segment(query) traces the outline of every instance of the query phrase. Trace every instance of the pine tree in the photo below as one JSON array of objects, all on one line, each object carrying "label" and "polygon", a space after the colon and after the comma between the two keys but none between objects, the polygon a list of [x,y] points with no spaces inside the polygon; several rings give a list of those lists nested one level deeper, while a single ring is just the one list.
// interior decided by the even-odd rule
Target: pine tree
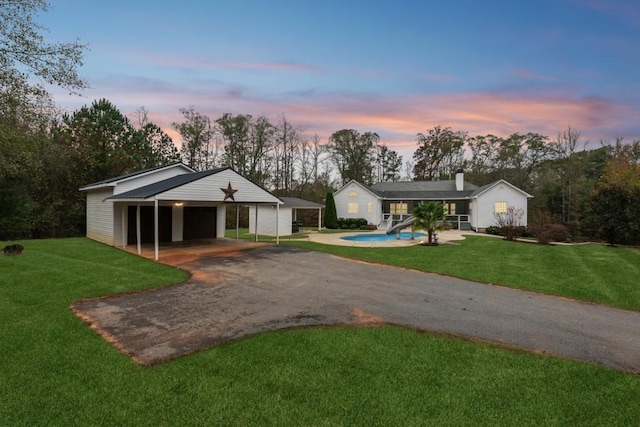
[{"label": "pine tree", "polygon": [[337,214],[333,193],[328,192],[326,197],[325,206],[325,215],[324,220],[326,228],[333,229],[337,228],[338,225]]}]

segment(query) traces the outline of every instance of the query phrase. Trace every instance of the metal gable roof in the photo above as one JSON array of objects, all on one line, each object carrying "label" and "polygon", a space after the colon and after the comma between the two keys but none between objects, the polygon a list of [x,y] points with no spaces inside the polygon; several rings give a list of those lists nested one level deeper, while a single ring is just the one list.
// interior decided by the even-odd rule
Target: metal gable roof
[{"label": "metal gable roof", "polygon": [[176,162],[171,164],[159,166],[138,171],[127,174],[122,175],[82,186],[79,190],[81,191],[96,187],[107,186],[110,184],[116,185],[115,184],[121,181],[127,180],[131,178],[139,176],[155,171],[180,165],[189,170],[193,172],[196,171],[185,164],[181,162]]},{"label": "metal gable roof", "polygon": [[279,197],[284,202],[282,207],[303,208],[323,208],[326,207],[322,204],[298,198],[286,197]]},{"label": "metal gable roof", "polygon": [[224,167],[207,171],[190,173],[179,175],[160,181],[116,195],[112,196],[106,199],[145,199],[192,182],[208,176],[213,175],[230,168]]}]

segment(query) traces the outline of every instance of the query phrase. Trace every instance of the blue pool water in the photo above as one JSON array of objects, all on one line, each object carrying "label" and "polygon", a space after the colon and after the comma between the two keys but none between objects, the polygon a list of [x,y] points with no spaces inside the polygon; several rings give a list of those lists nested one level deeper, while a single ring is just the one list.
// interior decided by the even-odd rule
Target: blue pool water
[{"label": "blue pool water", "polygon": [[[395,233],[387,235],[388,234],[375,234],[363,233],[349,236],[341,237],[341,240],[344,240],[360,242],[375,242],[393,240],[397,239],[397,234]],[[400,232],[400,238],[408,240],[411,236],[411,232]],[[413,234],[415,238],[418,238],[426,236],[426,234],[417,232]]]}]

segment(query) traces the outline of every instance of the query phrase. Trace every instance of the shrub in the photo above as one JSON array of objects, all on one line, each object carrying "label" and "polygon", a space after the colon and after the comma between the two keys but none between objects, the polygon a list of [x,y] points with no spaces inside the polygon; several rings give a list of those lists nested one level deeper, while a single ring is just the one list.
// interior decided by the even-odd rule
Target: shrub
[{"label": "shrub", "polygon": [[501,213],[494,212],[494,217],[498,226],[500,227],[502,236],[503,236],[508,240],[514,240],[524,234],[527,229],[521,225],[521,220],[525,213],[523,209],[511,206],[504,212],[499,212]]},{"label": "shrub", "polygon": [[507,240],[514,240],[525,235],[526,228],[522,226],[505,226],[500,228],[500,234]]},{"label": "shrub", "polygon": [[570,235],[568,228],[562,224],[554,223],[548,224],[536,224],[531,226],[531,231],[533,235],[537,239],[539,243],[544,244],[552,242],[560,242],[565,241],[569,239]]},{"label": "shrub", "polygon": [[485,233],[493,235],[501,235],[501,232],[499,227],[495,226],[490,226],[485,229]]},{"label": "shrub", "polygon": [[337,228],[345,228],[354,229],[368,225],[368,221],[363,218],[337,218]]}]

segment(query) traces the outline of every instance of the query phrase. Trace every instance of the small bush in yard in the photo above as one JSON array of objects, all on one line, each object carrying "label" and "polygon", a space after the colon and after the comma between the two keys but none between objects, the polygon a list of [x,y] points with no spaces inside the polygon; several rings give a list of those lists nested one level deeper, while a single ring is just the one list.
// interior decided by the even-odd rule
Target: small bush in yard
[{"label": "small bush in yard", "polygon": [[547,244],[551,242],[562,242],[567,240],[571,237],[567,227],[562,224],[551,223],[549,224],[537,224],[530,226],[531,231],[533,235],[537,239],[539,243],[543,244]]},{"label": "small bush in yard", "polygon": [[525,213],[523,209],[510,206],[503,212],[494,212],[494,218],[501,231],[501,235],[505,237],[506,240],[514,240],[519,237],[520,237],[526,232],[526,228],[522,226],[521,221]]},{"label": "small bush in yard", "polygon": [[495,226],[490,226],[485,229],[485,233],[492,235],[501,235],[501,232],[499,227]]},{"label": "small bush in yard", "polygon": [[338,218],[337,221],[338,228],[356,229],[362,226],[367,226],[368,223],[366,219],[362,218]]}]

